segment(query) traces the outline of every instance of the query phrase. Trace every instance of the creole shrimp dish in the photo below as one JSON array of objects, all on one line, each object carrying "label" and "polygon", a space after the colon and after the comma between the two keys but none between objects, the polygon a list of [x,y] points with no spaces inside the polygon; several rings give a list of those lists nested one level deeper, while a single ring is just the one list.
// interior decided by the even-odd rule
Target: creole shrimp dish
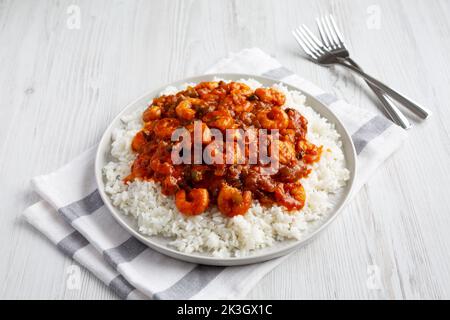
[{"label": "creole shrimp dish", "polygon": [[235,81],[218,80],[185,85],[181,88],[169,87],[139,110],[123,117],[120,126],[114,130],[111,146],[112,160],[103,169],[106,191],[115,206],[124,214],[135,217],[141,234],[163,236],[171,239],[170,246],[187,253],[198,252],[222,257],[241,256],[262,248],[272,246],[275,242],[303,238],[314,223],[326,217],[331,204],[329,196],[344,186],[349,178],[339,136],[333,125],[305,104],[305,97],[299,91],[289,91],[283,86],[264,87],[253,79]]}]

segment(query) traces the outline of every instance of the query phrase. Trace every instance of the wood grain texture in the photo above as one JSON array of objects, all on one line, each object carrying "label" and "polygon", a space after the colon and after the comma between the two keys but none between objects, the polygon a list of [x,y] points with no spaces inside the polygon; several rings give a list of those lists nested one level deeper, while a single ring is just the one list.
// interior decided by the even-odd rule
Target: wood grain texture
[{"label": "wood grain texture", "polygon": [[[399,151],[382,166],[341,215],[319,238],[297,252],[287,261],[267,275],[247,296],[251,299],[435,299],[450,298],[450,178],[450,114],[448,110],[450,78],[450,40],[450,2],[445,0],[359,0],[217,1],[99,1],[78,0],[44,1],[23,0],[17,1],[0,0],[0,120],[0,205],[0,298],[75,299],[117,299],[109,289],[83,268],[80,290],[70,290],[67,284],[67,270],[74,262],[64,256],[46,239],[23,221],[21,214],[26,207],[39,200],[28,185],[31,177],[54,170],[97,142],[108,123],[127,103],[146,90],[183,77],[198,74],[229,52],[248,47],[260,47],[297,73],[355,105],[377,110],[376,101],[363,82],[340,69],[322,68],[299,57],[297,47],[290,35],[290,30],[302,22],[312,26],[316,15],[332,12],[341,26],[353,56],[366,70],[431,109],[434,114],[427,122],[415,123],[409,139]],[[81,29],[67,28],[68,9],[72,4],[80,7]],[[370,286],[372,268],[378,272],[380,281],[379,290]],[[379,28],[372,29],[371,19],[379,12]]]}]

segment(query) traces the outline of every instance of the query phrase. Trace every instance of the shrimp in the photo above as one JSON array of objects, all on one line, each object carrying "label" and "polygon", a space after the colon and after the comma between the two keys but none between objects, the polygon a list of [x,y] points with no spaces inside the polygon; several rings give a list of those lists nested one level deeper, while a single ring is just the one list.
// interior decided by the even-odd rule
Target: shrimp
[{"label": "shrimp", "polygon": [[219,110],[233,110],[238,113],[242,113],[245,112],[250,113],[253,109],[254,105],[248,101],[246,96],[239,94],[231,93],[233,94],[228,95],[220,101],[219,106]]},{"label": "shrimp", "polygon": [[257,115],[257,119],[262,127],[266,129],[277,129],[281,130],[287,128],[289,123],[289,118],[285,111],[278,107],[273,107],[273,108],[260,111]]},{"label": "shrimp", "polygon": [[146,135],[144,132],[145,131],[139,131],[132,140],[131,147],[133,151],[138,153],[142,151],[143,148],[147,142]]},{"label": "shrimp", "polygon": [[160,119],[162,114],[162,106],[152,105],[143,113],[143,120],[144,122],[148,122],[154,120]]},{"label": "shrimp", "polygon": [[202,101],[200,99],[192,98],[187,98],[179,103],[175,109],[175,111],[178,117],[182,119],[187,120],[189,121],[194,119],[196,114],[196,110],[193,107],[193,106],[202,104]]},{"label": "shrimp", "polygon": [[289,129],[284,129],[280,131],[281,136],[280,139],[282,139],[286,141],[291,141],[289,142],[295,143],[296,137],[296,131],[293,129],[291,129],[287,128]]},{"label": "shrimp", "polygon": [[306,135],[308,122],[306,118],[303,116],[296,110],[289,108],[285,110],[288,115],[290,119],[289,121],[288,130],[294,130],[298,136],[299,135],[302,139],[305,139]]},{"label": "shrimp", "polygon": [[202,120],[210,127],[214,127],[223,130],[234,128],[234,120],[231,116],[228,111],[224,110],[217,110],[209,113],[204,116]]},{"label": "shrimp", "polygon": [[237,94],[246,96],[250,96],[253,92],[249,86],[243,83],[235,82],[231,82],[230,84],[229,82],[229,87],[231,94]]},{"label": "shrimp", "polygon": [[306,199],[306,194],[304,188],[301,183],[287,183],[280,187],[275,191],[275,197],[278,202],[285,207],[290,211],[295,210],[300,210],[304,207]]},{"label": "shrimp", "polygon": [[273,141],[275,149],[275,155],[270,155],[272,156],[282,164],[289,164],[291,161],[296,159],[296,155],[295,148],[293,143],[289,141],[288,141],[277,140]]},{"label": "shrimp", "polygon": [[217,201],[217,205],[221,213],[225,214],[227,216],[232,217],[237,215],[241,215],[245,214],[250,207],[252,203],[252,195],[251,191],[245,191],[243,192],[236,188],[232,187],[228,185],[224,185],[221,189],[218,195]]},{"label": "shrimp", "polygon": [[286,100],[285,95],[281,92],[275,89],[271,88],[259,88],[255,90],[255,94],[262,102],[274,104],[278,106],[282,106],[285,102]]},{"label": "shrimp", "polygon": [[179,211],[184,214],[190,216],[195,215],[199,215],[207,209],[209,205],[209,194],[206,188],[195,188],[190,191],[188,195],[187,195],[185,190],[179,190],[176,194],[175,199],[175,203]]},{"label": "shrimp", "polygon": [[[202,142],[203,144],[207,144],[211,142],[212,140],[211,130],[209,128],[206,124],[200,121],[198,122],[201,122],[201,134]],[[193,142],[195,138],[195,131],[193,131],[198,129],[195,127],[195,123],[193,123],[188,125],[185,127],[191,134],[191,138]]]},{"label": "shrimp", "polygon": [[315,145],[311,143],[306,140],[299,140],[296,146],[298,151],[302,154],[302,158],[303,162],[307,164],[311,164],[320,160],[322,152],[323,146],[318,147]]},{"label": "shrimp", "polygon": [[195,85],[195,89],[198,94],[202,99],[206,97],[210,94],[210,92],[219,87],[219,82],[215,82],[211,81],[212,82],[202,82],[196,86]]},{"label": "shrimp", "polygon": [[253,104],[248,101],[244,101],[240,103],[238,101],[235,105],[234,110],[238,113],[250,113],[253,109]]},{"label": "shrimp", "polygon": [[131,167],[131,172],[128,176],[124,178],[124,182],[127,183],[137,178],[147,178],[151,177],[152,173],[152,171],[150,167],[149,166],[151,159],[147,154],[143,153],[144,154],[139,154],[136,158]]},{"label": "shrimp", "polygon": [[235,111],[239,113],[244,112],[248,112],[252,110],[253,106],[247,99],[253,92],[250,87],[243,83],[231,82],[228,86],[230,91],[229,95],[223,99],[221,104],[227,108],[231,108],[235,110]]},{"label": "shrimp", "polygon": [[163,118],[165,119],[158,120],[153,129],[154,132],[156,136],[162,139],[166,139],[171,137],[174,130],[178,128],[180,124],[178,120],[174,118]]},{"label": "shrimp", "polygon": [[150,162],[150,168],[156,173],[158,173],[162,175],[166,175],[167,176],[172,174],[174,170],[174,168],[172,164],[168,162],[161,161],[158,157],[153,157],[151,161]]},{"label": "shrimp", "polygon": [[219,86],[219,82],[214,81],[211,81],[207,82],[202,82],[195,86],[195,89],[207,89],[211,91],[215,89]]}]

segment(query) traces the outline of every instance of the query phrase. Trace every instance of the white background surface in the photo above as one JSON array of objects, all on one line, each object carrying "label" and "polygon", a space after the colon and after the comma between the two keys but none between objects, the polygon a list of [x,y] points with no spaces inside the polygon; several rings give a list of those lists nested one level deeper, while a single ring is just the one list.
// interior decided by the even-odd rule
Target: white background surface
[{"label": "white background surface", "polygon": [[[416,123],[407,142],[372,178],[335,222],[315,241],[300,250],[261,280],[247,297],[253,299],[353,298],[412,299],[450,298],[450,58],[450,0],[278,1],[68,1],[0,0],[0,245],[0,298],[115,299],[114,294],[91,274],[81,268],[80,289],[71,289],[66,280],[74,261],[65,257],[44,237],[23,221],[21,214],[25,208],[38,200],[28,184],[31,177],[53,171],[98,141],[109,121],[128,103],[145,91],[184,77],[198,74],[228,53],[248,47],[260,47],[293,71],[354,104],[376,110],[372,94],[362,82],[340,69],[325,69],[299,57],[290,30],[302,22],[313,26],[315,16],[328,12],[333,13],[342,29],[353,56],[366,70],[432,110],[434,115],[424,123]],[[73,16],[71,4],[80,7],[81,29],[69,29],[67,24]]]}]

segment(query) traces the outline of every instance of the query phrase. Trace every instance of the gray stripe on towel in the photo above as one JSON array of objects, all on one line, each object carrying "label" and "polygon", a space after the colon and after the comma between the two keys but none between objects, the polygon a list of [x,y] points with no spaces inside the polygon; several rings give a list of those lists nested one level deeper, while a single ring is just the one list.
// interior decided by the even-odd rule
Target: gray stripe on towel
[{"label": "gray stripe on towel", "polygon": [[109,284],[108,287],[112,289],[121,299],[126,299],[131,292],[135,290],[135,288],[121,275],[119,275],[113,279]]},{"label": "gray stripe on towel", "polygon": [[199,292],[205,287],[223,271],[226,267],[218,267],[199,265],[193,269],[188,273],[181,279],[169,288],[161,292],[153,294],[153,299],[157,300],[176,299],[188,299],[192,297]]},{"label": "gray stripe on towel", "polygon": [[88,240],[81,235],[78,231],[74,231],[68,235],[61,240],[57,243],[57,247],[64,253],[70,257],[73,257],[76,252],[89,244]]},{"label": "gray stripe on towel", "polygon": [[104,259],[112,266],[115,268],[122,263],[131,261],[135,258],[147,248],[145,245],[133,237],[130,238],[118,246],[114,248],[108,249],[103,252]]},{"label": "gray stripe on towel", "polygon": [[295,73],[286,68],[282,66],[283,67],[276,68],[263,73],[262,76],[278,80],[280,80],[286,77],[294,74]]},{"label": "gray stripe on towel", "polygon": [[325,93],[321,94],[314,97],[325,105],[328,106],[337,101],[338,101],[338,98],[334,95],[330,93]]},{"label": "gray stripe on towel", "polygon": [[352,138],[355,148],[357,154],[360,154],[361,152],[371,140],[382,134],[386,129],[392,125],[392,122],[379,115],[378,115],[373,118],[367,122],[355,132],[352,136]]},{"label": "gray stripe on towel", "polygon": [[91,214],[103,205],[103,202],[99,193],[97,189],[96,190],[84,198],[59,209],[58,212],[70,223],[71,223],[78,218],[82,216]]}]

